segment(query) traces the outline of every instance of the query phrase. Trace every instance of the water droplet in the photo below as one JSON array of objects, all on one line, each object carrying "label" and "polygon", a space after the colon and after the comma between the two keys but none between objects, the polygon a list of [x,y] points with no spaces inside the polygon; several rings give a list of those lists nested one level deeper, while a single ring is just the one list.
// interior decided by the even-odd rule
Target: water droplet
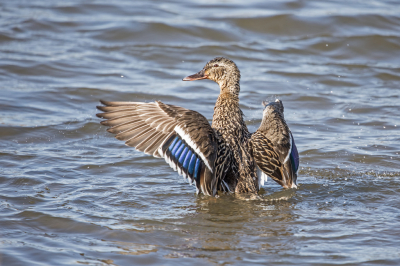
[{"label": "water droplet", "polygon": [[121,79],[122,78],[125,76],[121,75]]},{"label": "water droplet", "polygon": [[325,45],[328,46],[328,44]]}]

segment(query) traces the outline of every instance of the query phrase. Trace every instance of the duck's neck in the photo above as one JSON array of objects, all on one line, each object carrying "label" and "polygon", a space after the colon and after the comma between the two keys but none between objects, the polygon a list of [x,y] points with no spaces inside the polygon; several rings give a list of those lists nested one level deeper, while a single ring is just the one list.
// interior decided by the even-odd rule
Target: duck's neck
[{"label": "duck's neck", "polygon": [[[227,112],[225,113],[228,114],[236,112],[240,110],[239,105],[239,99],[238,94],[235,94],[228,92],[221,91],[217,99],[216,104],[214,109],[221,109]],[[215,112],[214,115],[215,117]]]},{"label": "duck's neck", "polygon": [[240,83],[240,75],[236,75],[219,81],[217,83],[219,84],[220,88],[220,96],[224,94],[228,94],[232,97],[237,99],[237,101],[239,101]]},{"label": "duck's neck", "polygon": [[216,119],[232,115],[235,116],[238,114],[240,115],[240,119],[242,119],[242,112],[239,107],[239,99],[240,85],[238,79],[229,78],[231,79],[226,79],[218,83],[220,87],[220,93],[217,100],[215,107],[214,115],[214,119]]},{"label": "duck's neck", "polygon": [[245,136],[247,136],[248,131],[245,123],[243,117],[243,113],[239,106],[239,93],[240,89],[239,82],[235,83],[230,86],[220,86],[220,94],[215,105],[213,118],[212,127],[224,135],[227,134],[238,134],[237,138],[241,139]]}]

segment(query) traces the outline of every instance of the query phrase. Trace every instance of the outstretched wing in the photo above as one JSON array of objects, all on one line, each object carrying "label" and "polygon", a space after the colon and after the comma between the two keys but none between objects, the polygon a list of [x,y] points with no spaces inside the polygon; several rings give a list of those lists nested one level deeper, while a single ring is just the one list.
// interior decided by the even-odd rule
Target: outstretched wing
[{"label": "outstretched wing", "polygon": [[299,165],[299,156],[294,141],[293,137],[284,119],[283,112],[284,109],[281,100],[275,100],[277,101],[268,104],[265,108],[262,121],[260,127],[252,136],[250,140],[253,151],[253,155],[257,165],[262,172],[261,176],[259,176],[260,185],[263,185],[266,178],[263,174],[270,176],[274,180],[281,185],[286,188],[296,187],[297,176],[297,172]]},{"label": "outstretched wing", "polygon": [[189,110],[178,106],[168,105],[158,101],[152,103],[134,102],[116,102],[100,101],[105,106],[98,106],[97,108],[105,113],[96,114],[99,118],[107,119],[100,123],[109,127],[107,131],[114,134],[117,139],[124,141],[127,146],[135,147],[138,150],[156,157],[161,157],[165,159],[175,171],[187,178],[190,183],[196,183],[197,192],[202,192],[207,195],[215,195],[217,188],[217,180],[215,177],[215,163],[217,151],[217,142],[215,134],[206,118],[196,111]]}]

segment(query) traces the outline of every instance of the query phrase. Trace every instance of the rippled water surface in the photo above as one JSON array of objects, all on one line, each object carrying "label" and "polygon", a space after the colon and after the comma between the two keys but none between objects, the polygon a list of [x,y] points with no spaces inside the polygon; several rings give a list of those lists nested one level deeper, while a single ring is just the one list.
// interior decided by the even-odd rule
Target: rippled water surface
[{"label": "rippled water surface", "polygon": [[[400,6],[397,1],[234,1],[106,1],[98,0],[86,1],[15,0],[0,2],[0,265],[351,265],[400,265],[400,118]],[[98,100],[162,101],[199,111],[211,121],[214,105],[219,92],[218,85],[210,81],[182,82],[182,78],[200,70],[206,62],[217,56],[225,56],[235,61],[242,72],[240,103],[250,130],[255,131],[261,121],[263,100],[281,99],[285,106],[285,117],[295,137],[301,160],[297,190],[285,190],[268,180],[258,200],[248,200],[232,195],[224,195],[217,199],[194,194],[195,188],[189,185],[162,160],[142,154],[114,139],[95,117]]]}]

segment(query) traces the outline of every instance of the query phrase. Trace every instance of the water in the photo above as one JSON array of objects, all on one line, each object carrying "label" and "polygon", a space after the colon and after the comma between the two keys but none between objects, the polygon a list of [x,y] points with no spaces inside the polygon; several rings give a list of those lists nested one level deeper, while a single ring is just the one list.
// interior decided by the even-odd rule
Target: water
[{"label": "water", "polygon": [[[0,224],[1,230],[0,265],[7,265],[361,265],[400,265],[400,170],[399,157],[400,5],[395,1],[136,1],[77,1],[16,0],[0,2]],[[182,78],[200,70],[206,62],[217,56],[225,56],[235,61],[242,72],[241,106],[251,131],[255,131],[261,120],[263,100],[281,99],[285,106],[285,117],[295,137],[301,160],[297,190],[285,190],[269,180],[261,193],[261,201],[226,195],[217,199],[196,195],[194,186],[190,186],[162,160],[145,155],[125,146],[106,131],[95,116],[98,100],[162,101],[196,110],[211,119],[219,87],[211,81],[181,82]]]}]

